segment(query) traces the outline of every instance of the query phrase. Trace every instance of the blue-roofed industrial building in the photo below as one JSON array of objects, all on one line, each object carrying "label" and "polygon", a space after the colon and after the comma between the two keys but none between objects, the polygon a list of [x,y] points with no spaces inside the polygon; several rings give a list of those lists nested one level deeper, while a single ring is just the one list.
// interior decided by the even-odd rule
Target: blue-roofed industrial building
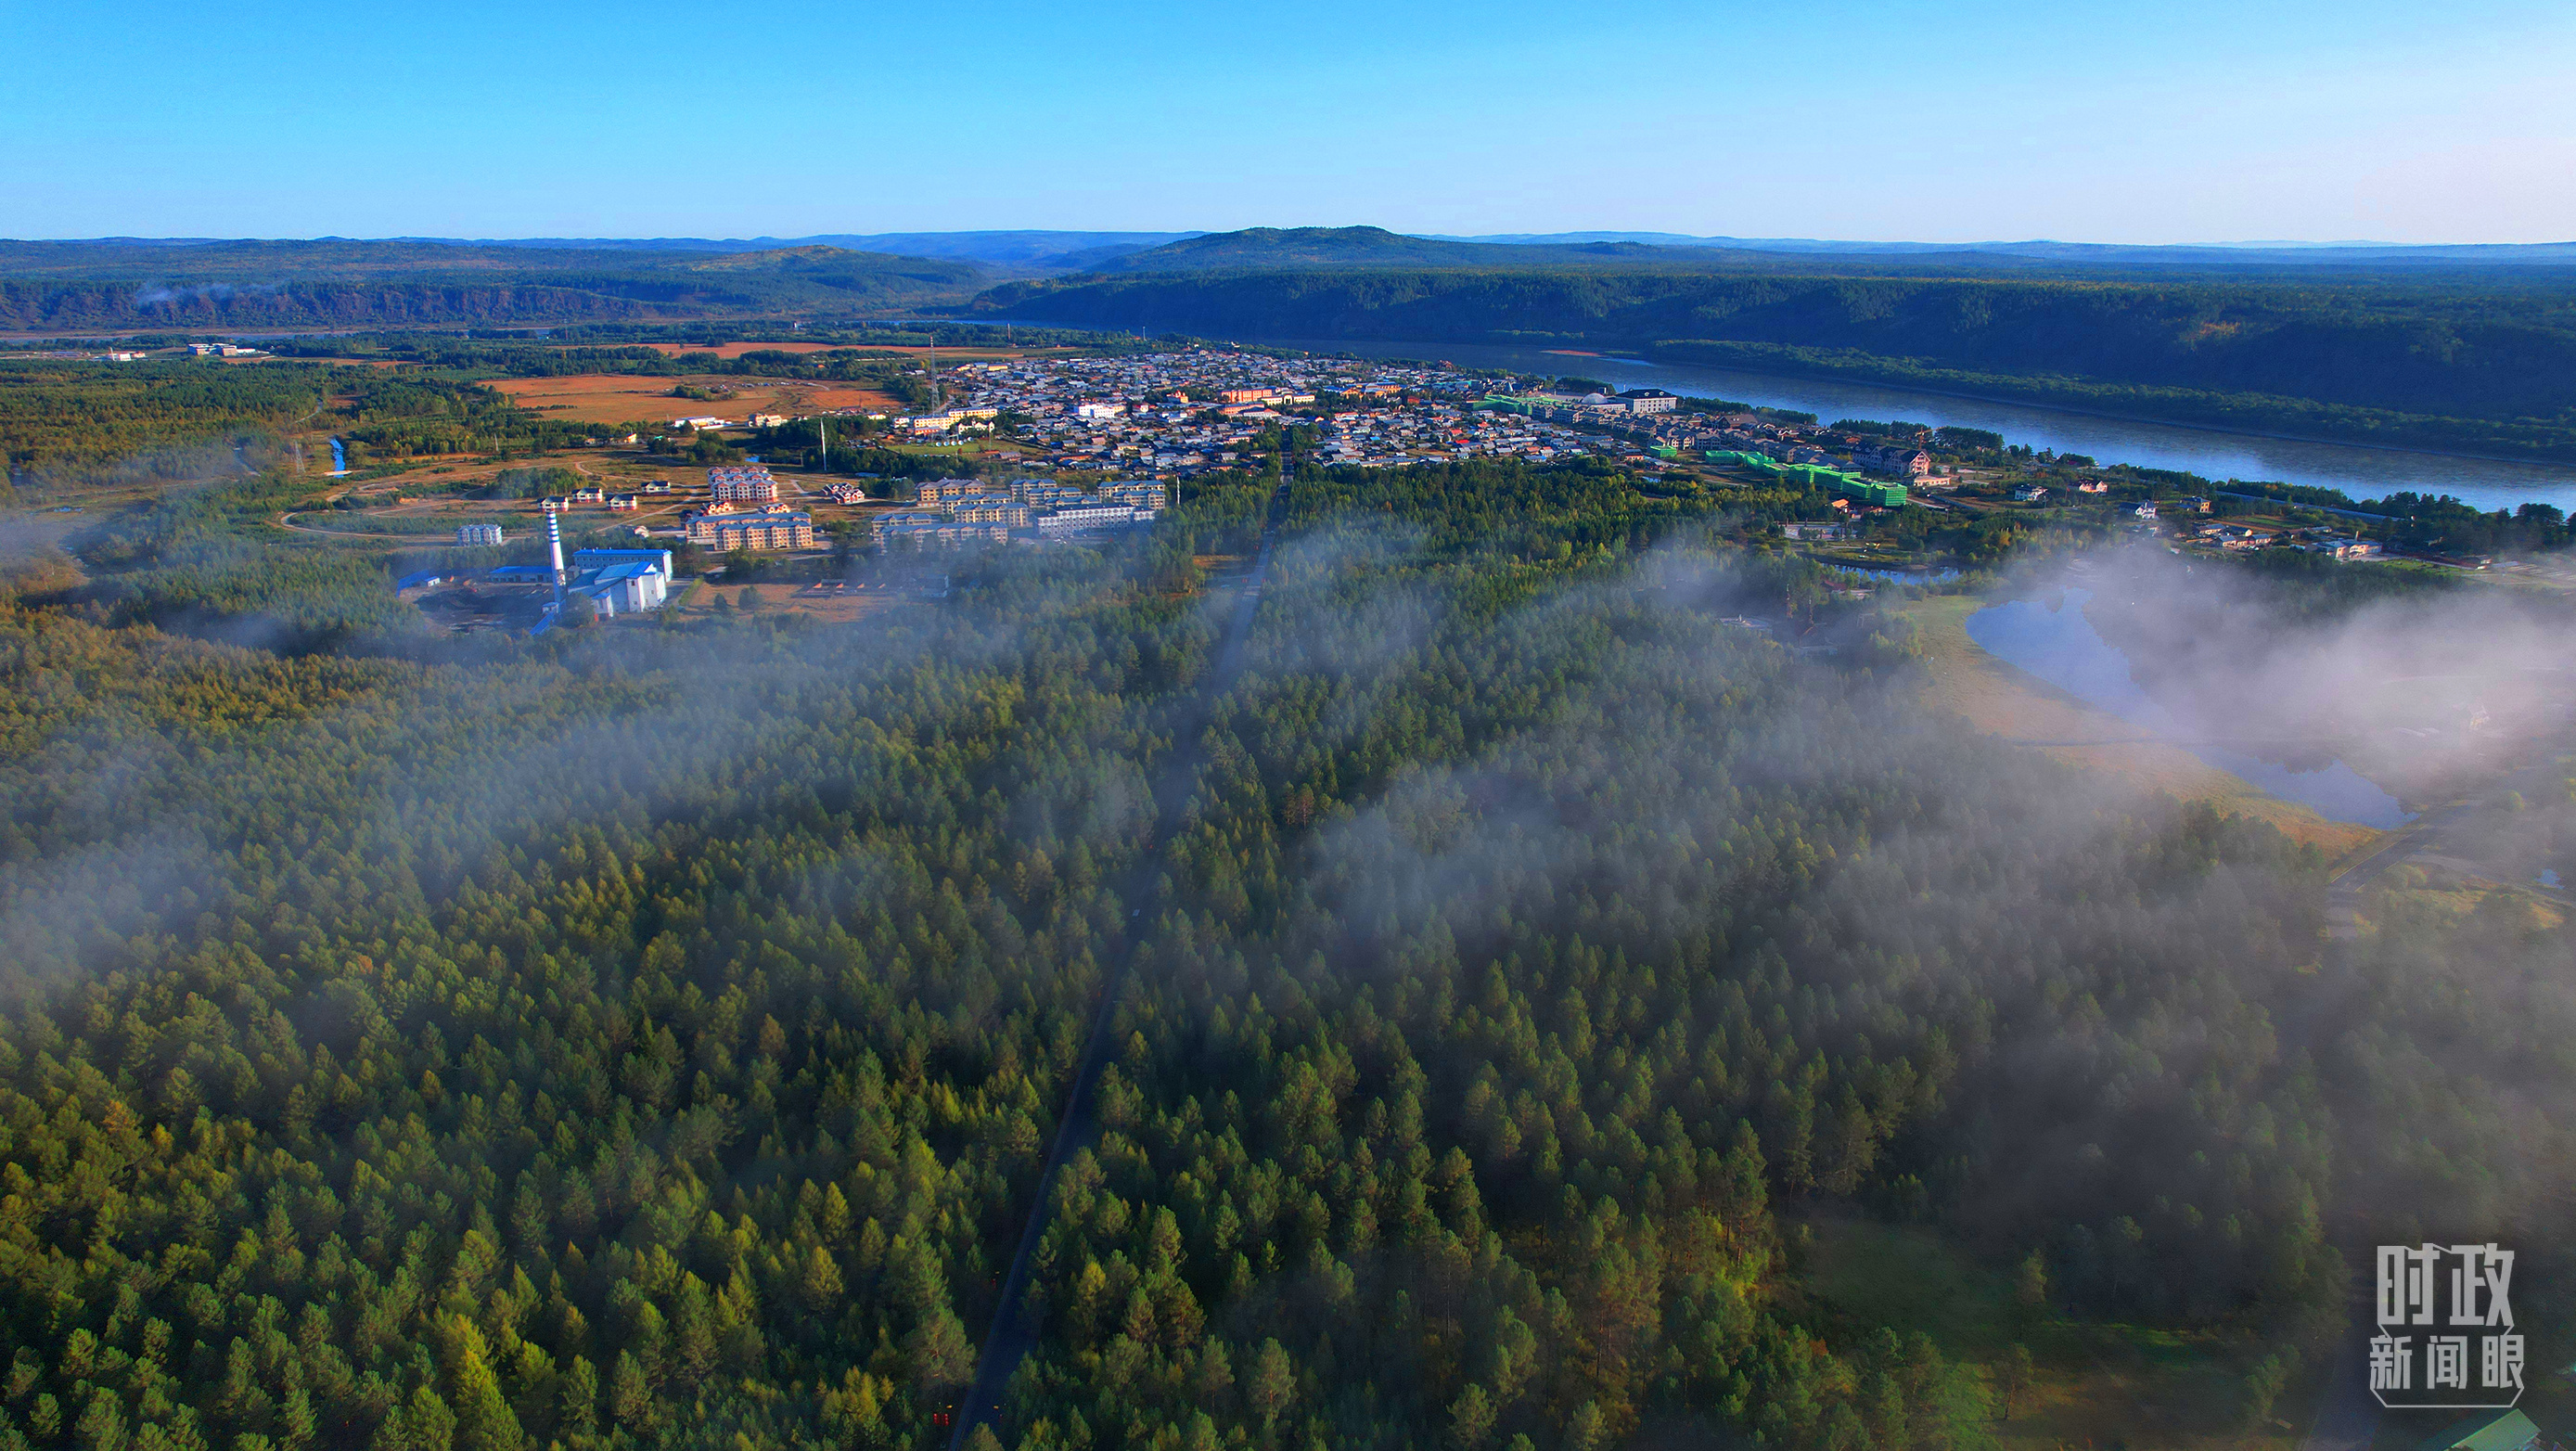
[{"label": "blue-roofed industrial building", "polygon": [[[573,556],[578,566],[564,581],[563,598],[568,607],[587,608],[594,617],[604,618],[662,608],[667,601],[669,550],[581,550]],[[484,577],[492,584],[551,586],[556,578],[550,565],[503,565],[492,568]],[[554,623],[551,610],[539,629]]]},{"label": "blue-roofed industrial building", "polygon": [[583,548],[573,552],[572,561],[576,570],[630,563],[649,563],[658,566],[666,583],[674,577],[673,551],[666,549]]},{"label": "blue-roofed industrial building", "polygon": [[667,578],[658,562],[635,560],[582,570],[567,586],[567,597],[578,597],[587,600],[595,614],[602,617],[662,608],[666,598]]}]

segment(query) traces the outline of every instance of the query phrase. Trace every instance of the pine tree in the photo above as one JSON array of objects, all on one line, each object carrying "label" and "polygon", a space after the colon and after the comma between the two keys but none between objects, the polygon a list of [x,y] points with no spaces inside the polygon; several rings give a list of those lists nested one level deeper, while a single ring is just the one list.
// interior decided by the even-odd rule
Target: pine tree
[{"label": "pine tree", "polygon": [[451,1355],[449,1374],[455,1412],[458,1451],[521,1451],[526,1439],[485,1355],[485,1346],[480,1331],[461,1316],[452,1318],[449,1328]]},{"label": "pine tree", "polygon": [[653,1403],[651,1389],[642,1365],[631,1350],[621,1350],[614,1366],[610,1389],[610,1415],[619,1426],[639,1431],[649,1428],[653,1419]]},{"label": "pine tree", "polygon": [[1274,1423],[1293,1401],[1296,1390],[1294,1369],[1284,1349],[1276,1339],[1264,1340],[1254,1355],[1245,1386],[1247,1403],[1266,1425]]},{"label": "pine tree", "polygon": [[1494,1429],[1496,1412],[1487,1393],[1482,1385],[1471,1382],[1451,1406],[1450,1443],[1461,1451],[1479,1451],[1489,1442]]},{"label": "pine tree", "polygon": [[965,1384],[974,1374],[974,1350],[957,1315],[944,1304],[935,1308],[907,1337],[905,1351],[911,1363],[915,1382],[928,1392]]},{"label": "pine tree", "polygon": [[561,1421],[564,1429],[576,1436],[586,1436],[596,1430],[599,1389],[597,1371],[590,1361],[576,1354],[563,1378]]}]

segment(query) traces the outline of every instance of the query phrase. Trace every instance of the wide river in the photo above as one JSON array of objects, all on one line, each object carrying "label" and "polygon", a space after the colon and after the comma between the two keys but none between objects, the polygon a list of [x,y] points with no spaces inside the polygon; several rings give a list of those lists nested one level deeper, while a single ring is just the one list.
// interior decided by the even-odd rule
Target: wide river
[{"label": "wide river", "polygon": [[2188,471],[2214,480],[2272,481],[2335,488],[2359,500],[2401,491],[2454,495],[2483,509],[2511,508],[2525,501],[2543,501],[2576,513],[2576,466],[2520,463],[2338,443],[2272,438],[2217,430],[2092,415],[2029,404],[1989,401],[1878,385],[1750,373],[1710,367],[1538,350],[1449,343],[1385,343],[1301,339],[1277,341],[1280,345],[1363,356],[1446,359],[1467,366],[1594,378],[1623,388],[1656,386],[1686,396],[1710,397],[1813,413],[1826,422],[1850,417],[1972,427],[2000,433],[2010,442],[2090,456],[2102,462]]}]

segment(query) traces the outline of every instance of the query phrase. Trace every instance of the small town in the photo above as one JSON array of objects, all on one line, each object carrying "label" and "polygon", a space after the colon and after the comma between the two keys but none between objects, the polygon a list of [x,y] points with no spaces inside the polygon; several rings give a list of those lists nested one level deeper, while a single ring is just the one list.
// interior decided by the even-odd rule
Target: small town
[{"label": "small town", "polygon": [[[413,573],[401,583],[454,629],[542,629],[576,614],[607,620],[687,598],[682,576],[727,583],[814,574],[796,602],[861,597],[854,565],[915,580],[925,551],[1102,543],[1152,525],[1198,477],[1282,466],[1377,469],[1483,460],[1541,463],[1595,458],[1660,487],[1738,494],[1747,537],[1828,565],[1896,577],[1974,562],[1980,544],[2050,527],[2156,539],[2177,552],[2232,554],[2283,547],[2350,563],[2401,554],[2331,516],[2216,487],[2190,493],[2090,457],[2031,452],[1976,430],[1835,420],[1568,377],[1548,379],[1424,362],[1384,362],[1202,345],[1139,355],[992,358],[927,370],[929,405],[908,413],[860,408],[673,419],[679,440],[712,442],[739,462],[693,467],[653,453],[552,472],[565,487],[538,500],[545,525],[574,537],[576,556],[603,562],[563,573],[561,603],[552,596],[556,567],[524,559],[534,521],[503,503],[391,499],[391,513],[456,510],[455,545],[494,563]],[[929,479],[821,469],[822,452],[792,442],[838,433],[953,472]],[[2430,564],[2483,569],[2486,559],[2418,554]],[[486,607],[515,589],[515,608]]]}]

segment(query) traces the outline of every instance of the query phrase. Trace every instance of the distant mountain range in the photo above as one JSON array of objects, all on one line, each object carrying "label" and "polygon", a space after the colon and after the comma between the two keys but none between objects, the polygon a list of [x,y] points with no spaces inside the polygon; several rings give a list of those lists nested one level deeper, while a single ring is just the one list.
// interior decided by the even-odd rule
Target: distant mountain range
[{"label": "distant mountain range", "polygon": [[1917,271],[1923,268],[2028,270],[2049,268],[2158,269],[2373,268],[2489,266],[2558,267],[2576,263],[2576,243],[2421,246],[2370,243],[2141,246],[2030,241],[1963,244],[1695,237],[1663,233],[1508,234],[1484,237],[1413,236],[1360,225],[1337,228],[1251,229],[1189,237],[1095,261],[1087,270],[1108,273],[1262,270],[1363,267],[1526,269],[1535,266],[1654,268],[1663,270],[1769,268],[1791,265]]},{"label": "distant mountain range", "polygon": [[86,257],[112,267],[170,268],[178,255],[193,269],[249,249],[314,248],[343,259],[362,247],[379,256],[426,260],[433,248],[480,255],[533,252],[600,258],[616,254],[780,253],[815,248],[970,264],[996,279],[1096,271],[1107,273],[1364,266],[1445,267],[1775,265],[1783,259],[1886,266],[2166,268],[2553,266],[2576,264],[2576,243],[2407,245],[2364,241],[2123,245],[2032,240],[1953,243],[1705,236],[1664,232],[1584,231],[1543,234],[1419,235],[1358,226],[1244,229],[1230,232],[1018,230],[813,235],[789,238],[394,238],[365,241],[335,238],[270,242],[199,238],[118,238],[42,243],[0,243],[0,265],[13,274],[35,248],[78,269]]},{"label": "distant mountain range", "polygon": [[848,315],[962,302],[1003,276],[967,260],[901,256],[813,245],[747,251],[471,244],[411,240],[205,241],[178,244],[134,238],[73,242],[0,242],[0,328],[16,331],[130,329],[256,330],[319,327],[437,327],[677,320],[755,314]]},{"label": "distant mountain range", "polygon": [[2464,262],[2552,263],[2576,262],[2576,241],[2534,244],[2409,244],[2366,241],[2260,241],[2145,245],[2070,243],[2043,239],[1941,243],[1704,236],[1656,232],[1572,232],[1551,234],[1429,235],[1428,240],[1515,245],[1563,246],[1600,243],[1630,243],[1658,247],[1836,255],[1915,256],[1943,254],[1994,255],[2065,261],[2224,263],[2277,258],[2287,261]]},{"label": "distant mountain range", "polygon": [[1087,270],[1102,273],[1223,271],[1366,267],[1444,268],[1526,268],[1534,266],[1687,266],[1706,255],[1700,251],[1628,241],[1496,243],[1462,239],[1416,237],[1367,226],[1331,228],[1259,228],[1197,236],[1099,261]]},{"label": "distant mountain range", "polygon": [[621,239],[396,239],[471,247],[522,247],[559,249],[742,252],[818,246],[907,256],[969,261],[1008,271],[1042,273],[1076,271],[1109,260],[1203,235],[1196,232],[1109,232],[1010,230],[871,234],[823,234],[794,238],[711,239],[689,238]]}]

